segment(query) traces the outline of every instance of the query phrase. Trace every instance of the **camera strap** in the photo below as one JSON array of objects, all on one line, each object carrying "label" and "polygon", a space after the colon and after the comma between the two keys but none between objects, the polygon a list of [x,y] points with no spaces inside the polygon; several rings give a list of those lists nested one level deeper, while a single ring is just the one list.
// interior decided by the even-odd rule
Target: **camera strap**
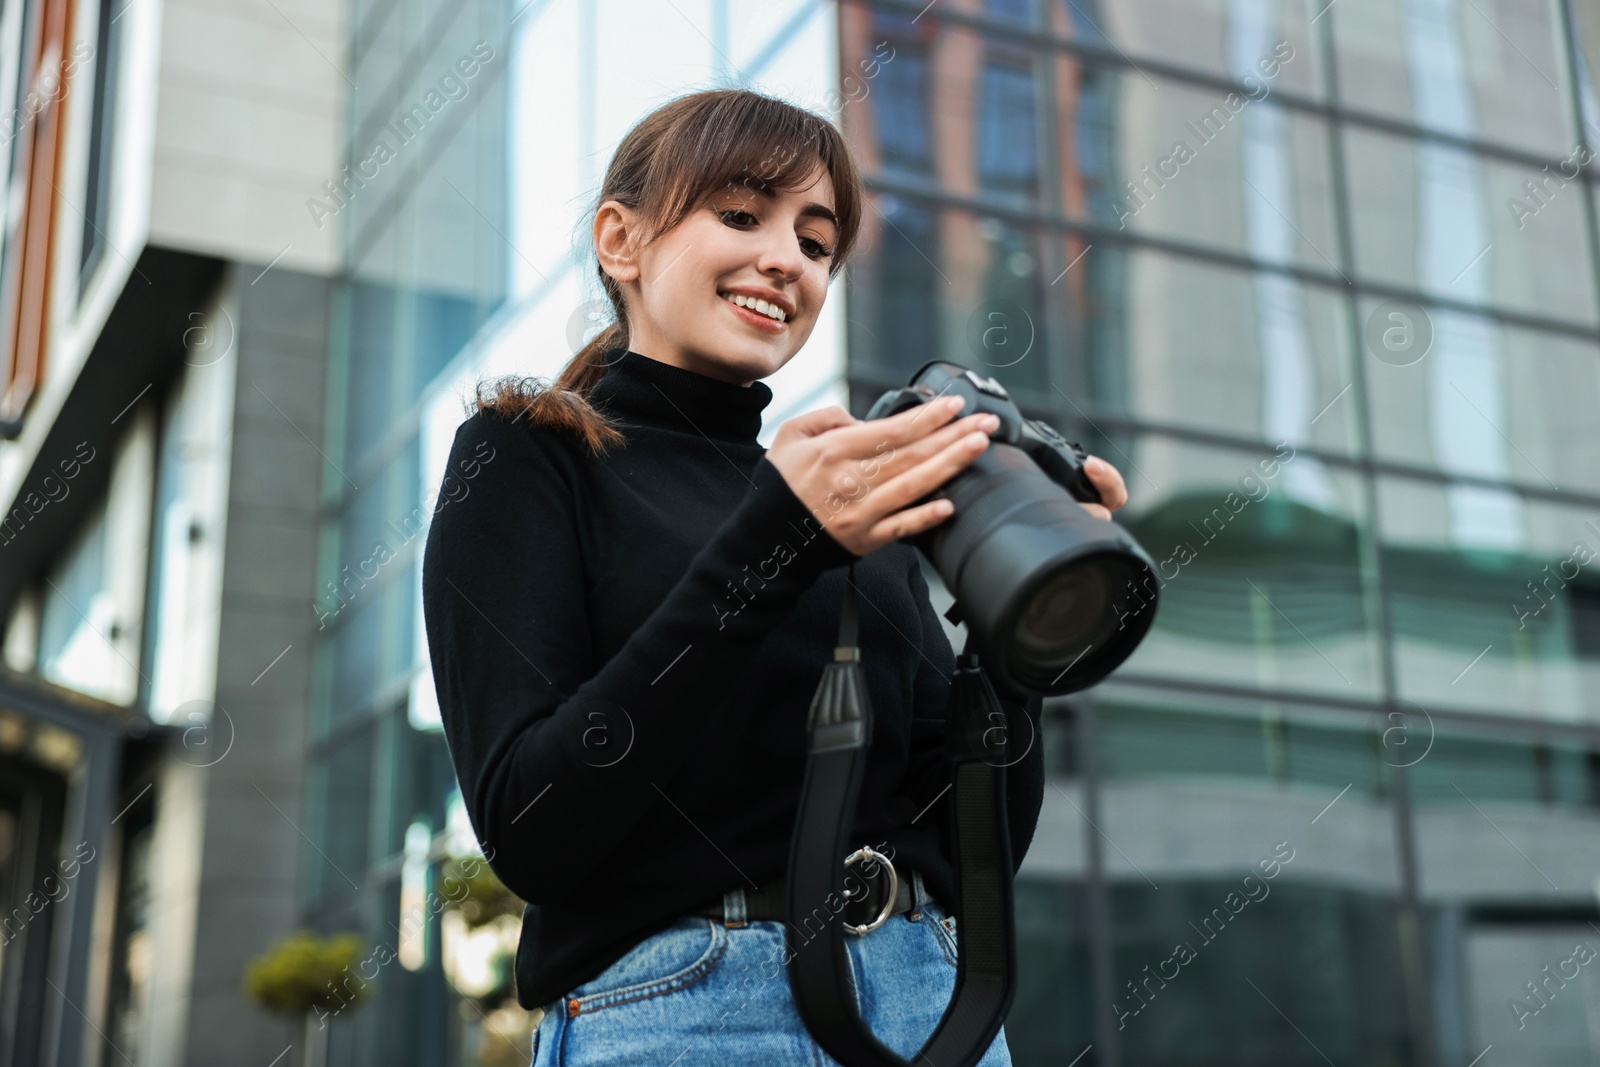
[{"label": "camera strap", "polygon": [[953,778],[950,832],[959,897],[949,909],[957,918],[958,965],[953,995],[931,1037],[909,1061],[879,1041],[859,1015],[843,921],[827,921],[820,936],[797,945],[795,936],[829,899],[843,900],[846,869],[839,861],[850,852],[858,797],[872,736],[872,720],[857,634],[855,564],[849,564],[834,661],[826,666],[808,717],[809,754],[790,852],[786,932],[789,980],[799,1014],[817,1043],[844,1067],[904,1067],[912,1063],[972,1067],[987,1051],[1011,1006],[1016,981],[1012,861],[1005,803],[1005,731],[992,728],[1006,721],[997,693],[979,665],[970,639],[953,675],[947,722],[947,743]]}]

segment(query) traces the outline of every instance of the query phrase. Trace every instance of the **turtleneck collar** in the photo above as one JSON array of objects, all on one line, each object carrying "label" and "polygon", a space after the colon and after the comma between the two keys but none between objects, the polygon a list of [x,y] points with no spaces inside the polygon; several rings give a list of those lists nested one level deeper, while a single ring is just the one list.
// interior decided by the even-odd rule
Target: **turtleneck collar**
[{"label": "turtleneck collar", "polygon": [[762,413],[774,397],[769,386],[758,380],[747,387],[723,381],[621,348],[606,351],[607,374],[590,391],[591,402],[627,422],[702,435],[735,443],[755,443],[762,425]]}]

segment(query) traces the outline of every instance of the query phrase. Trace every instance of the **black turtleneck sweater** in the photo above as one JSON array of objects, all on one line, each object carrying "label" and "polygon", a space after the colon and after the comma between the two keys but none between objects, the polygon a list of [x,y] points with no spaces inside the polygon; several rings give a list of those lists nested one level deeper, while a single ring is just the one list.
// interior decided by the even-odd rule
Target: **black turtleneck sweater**
[{"label": "black turtleneck sweater", "polygon": [[[422,579],[425,626],[446,739],[468,814],[495,874],[527,903],[516,962],[516,997],[525,1008],[545,1005],[599,974],[645,937],[723,892],[784,879],[805,765],[805,723],[811,699],[836,640],[848,563],[853,560],[860,597],[859,638],[875,725],[853,842],[888,851],[902,877],[917,869],[936,899],[956,901],[948,853],[949,771],[942,738],[955,655],[930,600],[916,549],[899,541],[859,559],[831,538],[770,463],[756,439],[772,392],[762,381],[744,388],[616,348],[589,401],[615,418],[629,441],[599,458],[568,433],[480,411],[457,428],[447,470],[453,473],[427,534]],[[1006,771],[1014,862],[1020,864],[1036,826],[1043,790],[1042,745]],[[1018,736],[1037,737],[1039,703],[1005,700]]]}]

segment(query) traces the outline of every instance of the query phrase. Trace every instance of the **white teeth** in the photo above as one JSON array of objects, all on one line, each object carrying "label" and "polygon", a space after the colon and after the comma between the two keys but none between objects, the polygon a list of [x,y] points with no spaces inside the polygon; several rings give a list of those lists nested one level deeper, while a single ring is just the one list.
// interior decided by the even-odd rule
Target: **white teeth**
[{"label": "white teeth", "polygon": [[784,311],[777,306],[760,299],[747,297],[743,295],[725,295],[723,298],[741,307],[745,307],[770,317],[780,322],[785,322],[787,317]]}]

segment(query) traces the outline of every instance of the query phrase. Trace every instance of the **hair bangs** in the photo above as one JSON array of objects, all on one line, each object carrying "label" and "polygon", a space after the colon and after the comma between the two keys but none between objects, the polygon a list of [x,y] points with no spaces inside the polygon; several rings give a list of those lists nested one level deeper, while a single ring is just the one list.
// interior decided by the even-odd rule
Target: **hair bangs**
[{"label": "hair bangs", "polygon": [[658,172],[646,186],[660,195],[660,203],[646,207],[645,215],[660,219],[659,233],[671,229],[709,198],[729,188],[796,191],[809,187],[818,168],[831,177],[839,232],[830,273],[843,264],[859,224],[859,176],[840,132],[827,120],[778,99],[748,92],[707,94],[700,100],[705,109],[700,121],[680,123],[653,155],[651,169]]}]

